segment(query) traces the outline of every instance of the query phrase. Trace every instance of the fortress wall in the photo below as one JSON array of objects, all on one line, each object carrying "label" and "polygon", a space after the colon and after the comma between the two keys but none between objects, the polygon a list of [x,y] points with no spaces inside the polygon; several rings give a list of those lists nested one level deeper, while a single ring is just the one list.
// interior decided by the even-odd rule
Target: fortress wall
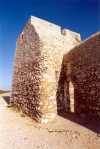
[{"label": "fortress wall", "polygon": [[[46,69],[46,74],[52,76],[54,76],[55,79],[52,80],[55,81],[55,90],[54,87],[51,87],[52,91],[51,89],[52,94],[53,92],[57,94],[55,95],[57,96],[53,95],[54,97],[57,101],[57,109],[62,109],[63,104],[64,105],[62,96],[63,97],[64,96],[63,89],[63,82],[60,81],[62,77],[63,77],[61,73],[61,69],[63,68],[63,55],[64,53],[69,51],[70,49],[74,47],[78,44],[79,44],[81,39],[80,38],[80,34],[76,33],[66,29],[62,30],[62,35],[61,32],[61,27],[60,27],[56,25],[38,18],[31,16],[31,24],[34,25],[35,28],[38,33],[40,38],[42,41],[43,45],[41,45],[42,53],[43,55],[44,53],[48,55],[48,59],[45,59],[46,64],[48,67],[47,71]],[[44,95],[47,100],[49,96],[50,98],[50,93],[48,87],[51,86],[49,81],[48,85],[49,86],[46,85],[45,85],[43,81],[42,84],[44,84],[45,87],[46,94]],[[53,62],[51,65],[49,61],[51,61]],[[48,78],[45,82],[47,84],[48,80]],[[56,73],[53,73],[53,69],[54,71]],[[51,67],[52,66],[54,67]]]},{"label": "fortress wall", "polygon": [[[63,57],[60,59],[59,57],[61,54],[60,50],[55,56],[56,66],[58,68],[58,62],[59,58],[61,61],[60,62],[60,66],[61,66],[59,70],[61,70],[59,71],[57,70],[59,69],[56,69],[57,73],[59,72],[59,74],[60,72],[59,77],[57,84],[57,108],[59,110],[65,109],[65,107],[66,107],[64,98],[66,97],[64,97],[65,95],[64,96],[65,93],[68,98],[69,97],[68,94],[68,92],[64,93],[64,85],[66,82],[65,83],[66,77],[65,73],[66,71],[66,63],[64,63]],[[63,56],[66,52],[67,53],[74,47],[80,44],[81,38],[80,39],[80,34],[76,33],[66,29],[65,29],[63,30],[62,31],[62,42],[61,46],[62,44],[61,51],[63,52]],[[68,108],[69,108],[69,102],[66,103]],[[57,52],[58,47],[55,49]],[[67,83],[66,86],[68,89]]]},{"label": "fortress wall", "polygon": [[55,66],[51,49],[49,48],[45,50],[44,45],[42,38],[42,35],[40,38],[39,36],[33,25],[31,25],[30,20],[29,21],[25,27],[17,42],[15,59],[14,66],[14,70],[12,84],[12,88],[10,102],[12,105],[25,113],[32,118],[39,122],[47,123],[47,122],[51,121],[55,118],[56,118],[57,111],[56,100],[56,95],[55,91],[56,87],[55,76]]},{"label": "fortress wall", "polygon": [[[59,85],[59,81],[61,77],[61,73],[63,57],[64,52],[69,50],[70,48],[75,46],[80,41],[77,41],[77,38],[79,38],[75,32],[75,37],[73,32],[66,30],[67,34],[66,35],[61,34],[61,31],[59,26],[53,24],[35,17],[31,16],[22,33],[18,39],[16,47],[16,52],[15,56],[14,67],[12,83],[12,88],[10,102],[13,106],[17,108],[21,111],[37,121],[45,123],[53,121],[56,117],[57,113],[57,103],[60,109],[64,103],[63,104],[63,99],[59,100],[59,95],[62,94],[62,89],[61,91],[58,89],[60,84]],[[70,36],[70,40],[70,42],[68,37],[66,36]]]},{"label": "fortress wall", "polygon": [[38,110],[39,105],[40,93],[39,91],[38,91],[41,84],[40,83],[41,73],[39,67],[41,66],[39,65],[40,61],[39,60],[41,56],[40,48],[41,42],[38,35],[35,30],[33,26],[31,26],[30,22],[28,22],[19,38],[18,39],[16,47],[16,51],[15,58],[14,67],[12,84],[12,88],[10,102],[13,106],[17,108],[29,116],[33,118],[38,118],[35,120],[40,121],[41,115],[41,111]]},{"label": "fortress wall", "polygon": [[100,32],[99,32],[94,35],[80,44],[64,55],[64,74],[67,84],[67,104],[69,101],[69,82],[73,82],[72,83],[74,87],[74,96],[75,112],[76,114],[89,119],[97,121],[100,121]]}]

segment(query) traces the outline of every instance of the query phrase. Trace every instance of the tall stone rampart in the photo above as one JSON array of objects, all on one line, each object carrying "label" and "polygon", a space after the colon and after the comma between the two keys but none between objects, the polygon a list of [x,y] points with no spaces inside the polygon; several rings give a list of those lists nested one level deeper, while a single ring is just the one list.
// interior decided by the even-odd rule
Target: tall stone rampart
[{"label": "tall stone rampart", "polygon": [[59,100],[59,95],[57,95],[57,92],[59,84],[60,73],[62,68],[63,54],[69,50],[80,42],[80,35],[78,34],[65,29],[66,30],[63,30],[61,35],[61,30],[59,26],[53,24],[35,17],[31,16],[23,31],[19,37],[17,42],[16,49],[15,59],[14,63],[14,67],[12,83],[12,89],[11,93],[10,104],[17,108],[21,111],[25,113],[32,118],[39,122],[41,122],[45,123],[53,121],[56,117],[57,113],[57,104],[59,107],[60,110],[61,108],[62,100]]}]

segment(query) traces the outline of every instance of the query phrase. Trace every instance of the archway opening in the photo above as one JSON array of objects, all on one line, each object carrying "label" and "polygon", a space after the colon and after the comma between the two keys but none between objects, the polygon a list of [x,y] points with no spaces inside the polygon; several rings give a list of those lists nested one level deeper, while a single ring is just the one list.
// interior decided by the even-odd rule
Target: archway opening
[{"label": "archway opening", "polygon": [[74,92],[74,87],[72,82],[71,81],[69,82],[64,81],[64,111],[70,112],[73,113],[75,112],[75,105]]},{"label": "archway opening", "polygon": [[73,82],[69,82],[69,100],[70,108],[70,112],[73,113],[75,112],[74,105],[75,104],[74,97],[74,87],[72,83]]}]

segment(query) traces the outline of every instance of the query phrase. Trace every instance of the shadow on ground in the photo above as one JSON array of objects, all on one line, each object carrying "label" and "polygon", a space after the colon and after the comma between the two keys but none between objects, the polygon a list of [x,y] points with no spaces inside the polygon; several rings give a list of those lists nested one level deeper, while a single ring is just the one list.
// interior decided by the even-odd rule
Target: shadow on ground
[{"label": "shadow on ground", "polygon": [[[58,115],[62,117],[75,123],[84,127],[85,127],[90,130],[96,133],[100,134],[100,123],[94,122],[86,119],[79,116],[77,116],[74,114],[61,111],[58,111]],[[2,96],[6,103],[9,104],[10,100],[10,96]]]},{"label": "shadow on ground", "polygon": [[10,101],[10,96],[2,96],[4,100],[5,100],[8,105]]},{"label": "shadow on ground", "polygon": [[98,122],[94,122],[87,119],[83,118],[79,116],[77,116],[74,114],[61,111],[57,113],[59,114],[58,115],[73,122],[87,128],[88,129],[89,129],[94,132],[100,134],[100,123]]}]

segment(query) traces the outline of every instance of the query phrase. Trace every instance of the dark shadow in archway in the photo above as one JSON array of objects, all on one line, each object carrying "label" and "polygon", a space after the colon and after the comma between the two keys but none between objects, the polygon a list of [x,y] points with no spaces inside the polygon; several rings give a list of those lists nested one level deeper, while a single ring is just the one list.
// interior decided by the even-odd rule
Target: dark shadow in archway
[{"label": "dark shadow in archway", "polygon": [[5,100],[8,105],[10,101],[10,96],[2,96],[4,100]]}]

